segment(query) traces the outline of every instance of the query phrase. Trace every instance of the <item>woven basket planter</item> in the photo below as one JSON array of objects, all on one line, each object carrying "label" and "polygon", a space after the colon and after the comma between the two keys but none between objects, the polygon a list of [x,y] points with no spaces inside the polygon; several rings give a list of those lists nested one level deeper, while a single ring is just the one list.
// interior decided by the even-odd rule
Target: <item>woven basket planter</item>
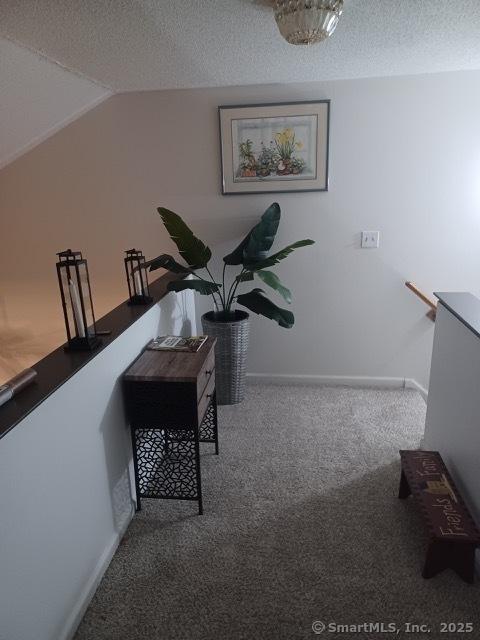
[{"label": "woven basket planter", "polygon": [[203,332],[207,335],[217,338],[217,343],[215,348],[216,390],[218,404],[227,405],[239,403],[243,400],[245,388],[246,363],[249,335],[250,321],[248,313],[236,310],[235,319],[227,321],[216,319],[217,314],[209,312],[202,316],[202,322]]}]

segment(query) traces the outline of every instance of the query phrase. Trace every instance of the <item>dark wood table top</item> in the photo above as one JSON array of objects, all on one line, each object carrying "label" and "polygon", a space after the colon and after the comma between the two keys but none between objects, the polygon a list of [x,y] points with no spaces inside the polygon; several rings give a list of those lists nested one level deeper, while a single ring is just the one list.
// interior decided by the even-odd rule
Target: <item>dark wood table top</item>
[{"label": "dark wood table top", "polygon": [[[216,342],[216,338],[209,337],[196,353],[186,352],[145,350],[134,362],[124,374],[124,380],[130,382],[195,382],[201,372],[205,362],[209,357]],[[212,360],[212,369],[215,364]]]}]

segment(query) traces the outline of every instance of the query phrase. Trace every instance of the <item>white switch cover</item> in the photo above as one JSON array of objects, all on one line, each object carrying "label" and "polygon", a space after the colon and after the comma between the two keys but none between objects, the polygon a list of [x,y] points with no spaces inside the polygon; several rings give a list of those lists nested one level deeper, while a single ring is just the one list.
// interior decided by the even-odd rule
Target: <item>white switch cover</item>
[{"label": "white switch cover", "polygon": [[361,236],[361,248],[379,248],[379,231],[362,231]]}]

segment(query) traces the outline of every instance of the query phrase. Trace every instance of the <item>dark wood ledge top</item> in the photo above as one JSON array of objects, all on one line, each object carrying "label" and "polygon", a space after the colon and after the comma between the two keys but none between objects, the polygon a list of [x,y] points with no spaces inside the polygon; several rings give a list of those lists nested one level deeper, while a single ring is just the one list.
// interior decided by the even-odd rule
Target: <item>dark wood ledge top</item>
[{"label": "dark wood ledge top", "polygon": [[434,294],[439,300],[441,304],[445,307],[461,322],[478,337],[480,337],[480,300],[472,294],[467,292],[435,292]]},{"label": "dark wood ledge top", "polygon": [[35,382],[23,390],[15,397],[0,407],[0,439],[4,436],[54,392],[89,362],[99,354],[156,303],[168,294],[167,286],[170,281],[181,279],[185,276],[167,272],[148,286],[154,301],[152,304],[143,306],[129,306],[126,301],[121,304],[97,321],[97,331],[106,330],[112,330],[110,335],[101,337],[102,343],[95,351],[69,352],[64,351],[64,344],[31,367],[38,373]]},{"label": "dark wood ledge top", "polygon": [[[128,382],[197,382],[197,379],[210,355],[217,339],[209,336],[198,352],[192,353],[177,351],[159,351],[146,349],[132,364],[125,373],[123,379]],[[215,365],[213,352],[212,354],[211,370]]]}]

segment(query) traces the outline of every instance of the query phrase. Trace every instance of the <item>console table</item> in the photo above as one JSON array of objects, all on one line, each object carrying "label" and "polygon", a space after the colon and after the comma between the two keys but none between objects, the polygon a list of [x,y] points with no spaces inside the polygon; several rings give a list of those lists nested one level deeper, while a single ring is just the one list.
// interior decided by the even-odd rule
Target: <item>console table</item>
[{"label": "console table", "polygon": [[217,408],[215,388],[215,347],[216,339],[209,337],[197,353],[145,350],[124,374],[124,389],[126,410],[131,430],[136,490],[137,510],[141,509],[141,498],[166,498],[198,501],[199,514],[203,514],[199,442],[215,443],[215,453],[218,454],[218,437]]}]

